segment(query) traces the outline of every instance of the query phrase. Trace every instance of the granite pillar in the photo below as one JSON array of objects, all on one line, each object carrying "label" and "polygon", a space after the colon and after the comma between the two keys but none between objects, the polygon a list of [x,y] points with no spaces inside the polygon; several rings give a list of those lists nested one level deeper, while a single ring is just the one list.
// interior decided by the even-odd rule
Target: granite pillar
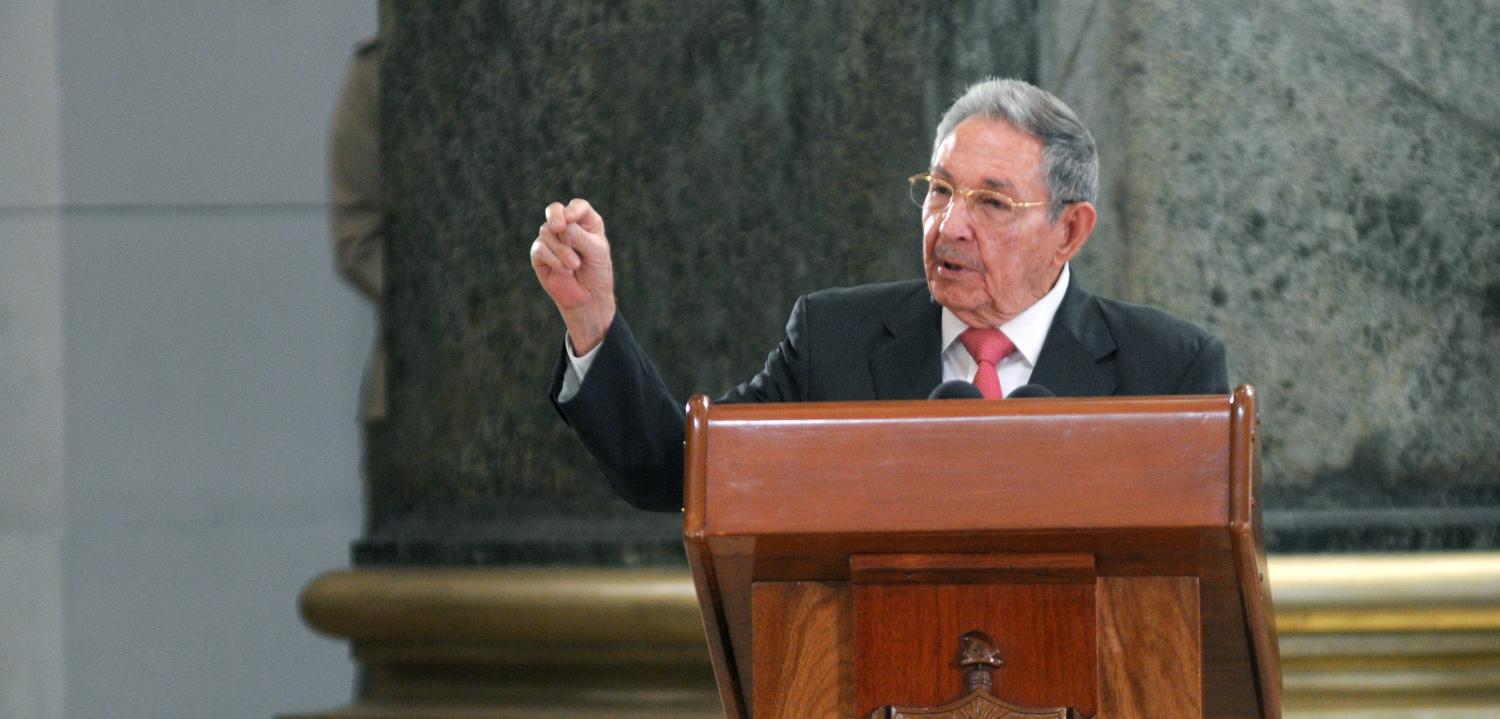
[{"label": "granite pillar", "polygon": [[780,336],[792,303],[800,293],[827,286],[914,277],[920,272],[918,214],[907,198],[905,177],[926,167],[933,128],[943,109],[970,81],[993,74],[1035,78],[1036,2],[971,0],[934,5],[897,2],[616,2],[602,0],[432,3],[386,0],[382,22],[386,38],[382,116],[391,219],[386,320],[389,347],[391,418],[371,436],[368,534],[355,551],[357,564],[489,564],[523,562],[636,565],[680,562],[680,516],[637,513],[618,500],[544,397],[563,337],[562,323],[532,275],[527,254],[547,202],[585,196],[604,214],[612,241],[620,305],[677,396],[720,392],[753,375]]},{"label": "granite pillar", "polygon": [[1262,398],[1267,519],[1271,550],[1465,549],[1496,546],[1500,517],[1500,361],[1500,94],[1494,91],[1494,71],[1500,64],[1500,3],[1463,1],[1416,3],[1385,1],[1210,3],[1166,0],[1042,4],[1040,82],[1071,102],[1095,131],[1104,161],[1100,229],[1078,265],[1088,285],[1130,300],[1154,304],[1211,328],[1229,344],[1231,381],[1256,383]]}]

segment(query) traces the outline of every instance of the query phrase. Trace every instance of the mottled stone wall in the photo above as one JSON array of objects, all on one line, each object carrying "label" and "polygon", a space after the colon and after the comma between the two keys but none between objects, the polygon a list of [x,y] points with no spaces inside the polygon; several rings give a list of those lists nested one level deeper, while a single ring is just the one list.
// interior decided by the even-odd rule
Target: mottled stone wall
[{"label": "mottled stone wall", "polygon": [[1040,81],[1075,104],[1099,137],[1105,176],[1101,227],[1079,268],[1088,283],[1132,300],[1156,304],[1215,329],[1229,345],[1231,381],[1257,384],[1263,404],[1268,517],[1275,549],[1495,547],[1500,514],[1500,306],[1500,97],[1495,80],[1500,61],[1500,3],[1459,0],[1437,2],[1272,0],[1258,3],[1132,0],[1042,5]]},{"label": "mottled stone wall", "polygon": [[926,167],[932,129],[946,104],[968,83],[990,74],[1035,77],[1035,2],[971,0],[946,3],[602,0],[432,3],[386,0],[383,118],[392,218],[387,305],[392,416],[372,445],[369,536],[355,550],[359,562],[577,561],[599,563],[674,561],[680,549],[680,516],[638,514],[617,500],[544,396],[563,335],[561,321],[533,278],[527,254],[547,201],[586,196],[603,212],[613,244],[621,308],[679,396],[720,392],[755,373],[779,337],[795,296],[819,287],[919,276],[918,211],[907,201],[905,177]]}]

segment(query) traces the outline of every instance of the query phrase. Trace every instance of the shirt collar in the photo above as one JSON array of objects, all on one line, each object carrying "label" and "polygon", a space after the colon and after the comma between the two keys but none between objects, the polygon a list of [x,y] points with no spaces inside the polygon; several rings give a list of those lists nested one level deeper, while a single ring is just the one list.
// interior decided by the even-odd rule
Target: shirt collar
[{"label": "shirt collar", "polygon": [[[1016,346],[1017,351],[1028,366],[1034,366],[1040,354],[1048,332],[1070,282],[1070,266],[1065,264],[1056,282],[1050,291],[1014,318],[999,327]],[[944,306],[942,310],[942,346],[945,350],[951,346],[968,326]]]}]

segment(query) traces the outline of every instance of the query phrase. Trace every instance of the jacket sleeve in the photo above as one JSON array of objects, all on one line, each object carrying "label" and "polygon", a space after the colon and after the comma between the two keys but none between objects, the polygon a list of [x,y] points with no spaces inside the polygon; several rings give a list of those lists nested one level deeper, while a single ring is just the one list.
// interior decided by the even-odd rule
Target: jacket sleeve
[{"label": "jacket sleeve", "polygon": [[565,403],[557,401],[568,359],[560,353],[549,396],[564,419],[572,428],[603,471],[618,495],[637,508],[655,511],[679,511],[682,507],[684,418],[683,405],[674,399],[657,371],[638,344],[623,317],[617,313],[595,359],[575,396]]},{"label": "jacket sleeve", "polygon": [[[685,406],[673,397],[651,361],[638,344],[621,314],[617,313],[605,338],[576,395],[565,402],[558,401],[568,360],[560,353],[550,394],[553,404],[582,441],[619,496],[636,508],[654,511],[679,511],[682,507],[684,475]],[[806,302],[800,298],[787,325],[787,335],[769,355],[764,368],[753,378],[715,401],[722,403],[795,401],[802,398],[806,360],[800,343]]]}]

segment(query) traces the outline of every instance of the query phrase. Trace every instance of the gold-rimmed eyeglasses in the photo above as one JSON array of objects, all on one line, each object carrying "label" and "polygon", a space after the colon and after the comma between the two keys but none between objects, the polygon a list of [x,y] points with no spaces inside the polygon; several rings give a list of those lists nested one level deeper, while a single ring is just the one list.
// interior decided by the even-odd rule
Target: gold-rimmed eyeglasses
[{"label": "gold-rimmed eyeglasses", "polygon": [[[961,188],[928,173],[919,173],[908,178],[911,198],[918,206],[936,212],[944,211],[952,202],[955,195],[964,197],[971,213],[979,217],[981,221],[993,225],[1004,225],[1012,221],[1021,209],[1049,206],[1055,203],[1048,201],[1019,202],[999,192],[983,188]],[[1057,201],[1064,204],[1069,201]]]}]

